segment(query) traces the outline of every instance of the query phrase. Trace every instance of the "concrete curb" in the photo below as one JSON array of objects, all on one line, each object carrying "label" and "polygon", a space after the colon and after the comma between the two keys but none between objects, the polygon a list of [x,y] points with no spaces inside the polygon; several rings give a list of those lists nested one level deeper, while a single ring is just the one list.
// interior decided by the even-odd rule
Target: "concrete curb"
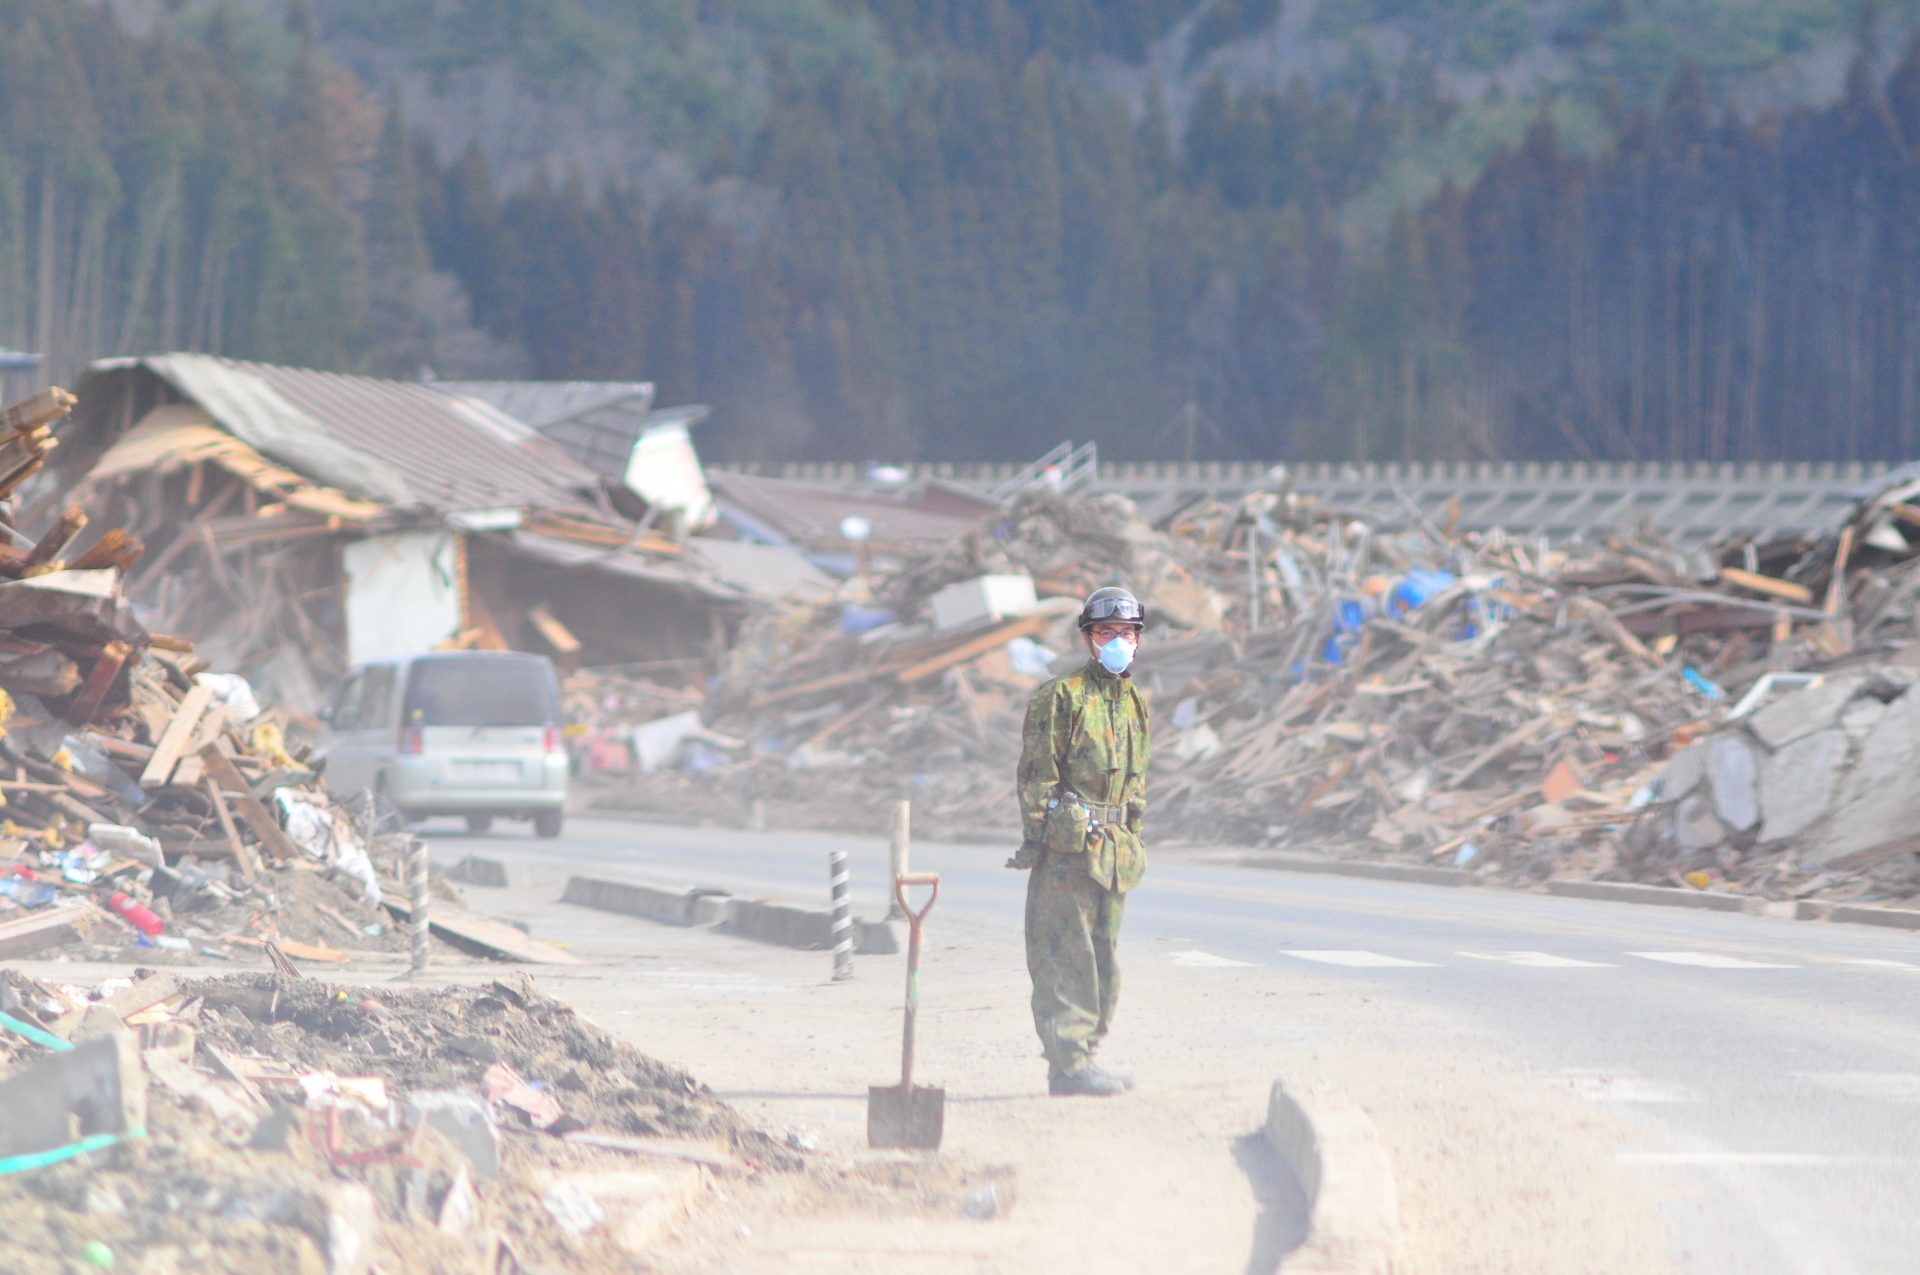
[{"label": "concrete curb", "polygon": [[1338,1092],[1324,1086],[1292,1085],[1281,1079],[1273,1083],[1264,1134],[1301,1183],[1308,1203],[1309,1226],[1306,1242],[1283,1260],[1280,1269],[1290,1275],[1392,1275],[1399,1227],[1397,1192],[1390,1157],[1366,1113]]},{"label": "concrete curb", "polygon": [[1761,912],[1757,905],[1767,901],[1748,896],[1630,883],[1570,881],[1548,881],[1545,892],[1552,895],[1724,912]]},{"label": "concrete curb", "polygon": [[1897,908],[1803,900],[1792,905],[1794,919],[1829,921],[1871,925],[1920,931],[1920,909]]},{"label": "concrete curb", "polygon": [[1316,859],[1284,854],[1256,854],[1236,857],[1229,861],[1236,866],[1314,874],[1337,875],[1453,887],[1481,884],[1475,874],[1463,870],[1413,865],[1372,863],[1363,861]]},{"label": "concrete curb", "polygon": [[[678,892],[638,883],[575,876],[568,879],[560,901],[672,925],[717,927],[745,938],[800,950],[828,950],[831,946],[831,913],[768,901],[739,899],[718,888],[698,887]],[[905,950],[901,938],[902,924],[854,919],[855,953],[863,955],[893,955]]]}]

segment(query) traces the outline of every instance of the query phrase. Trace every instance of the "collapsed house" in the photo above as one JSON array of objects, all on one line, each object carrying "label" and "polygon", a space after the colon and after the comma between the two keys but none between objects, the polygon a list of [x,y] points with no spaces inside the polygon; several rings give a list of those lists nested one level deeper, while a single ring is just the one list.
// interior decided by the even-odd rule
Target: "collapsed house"
[{"label": "collapsed house", "polygon": [[128,582],[129,595],[151,628],[195,632],[206,659],[237,672],[298,713],[313,713],[347,664],[376,655],[441,648],[518,649],[548,653],[566,667],[713,658],[773,574],[749,547],[728,547],[720,563],[659,529],[644,496],[575,460],[561,445],[481,399],[423,385],[177,353],[97,362],[77,388],[79,402],[41,487],[27,492],[21,523],[30,525],[71,499],[143,541],[149,550]]}]

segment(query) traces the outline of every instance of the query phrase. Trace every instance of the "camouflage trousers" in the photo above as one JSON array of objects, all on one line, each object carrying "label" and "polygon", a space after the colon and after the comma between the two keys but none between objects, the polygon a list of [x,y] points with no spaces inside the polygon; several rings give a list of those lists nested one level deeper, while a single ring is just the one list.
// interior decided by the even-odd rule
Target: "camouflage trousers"
[{"label": "camouflage trousers", "polygon": [[1116,950],[1126,895],[1103,887],[1088,874],[1084,855],[1044,853],[1029,877],[1025,913],[1025,936],[1027,961],[1033,987],[1031,1004],[1035,1026],[1052,1071],[1073,1073],[1086,1065],[1111,1026],[1121,985]]}]

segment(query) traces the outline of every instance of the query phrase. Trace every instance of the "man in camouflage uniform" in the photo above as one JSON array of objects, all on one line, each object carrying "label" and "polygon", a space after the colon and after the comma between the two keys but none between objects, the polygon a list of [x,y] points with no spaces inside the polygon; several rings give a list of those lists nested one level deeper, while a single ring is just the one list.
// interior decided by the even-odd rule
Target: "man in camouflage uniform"
[{"label": "man in camouflage uniform", "polygon": [[1090,658],[1082,668],[1039,686],[1028,704],[1017,780],[1024,841],[1009,866],[1031,869],[1025,912],[1025,935],[1035,1024],[1049,1065],[1049,1091],[1055,1095],[1111,1095],[1132,1087],[1128,1081],[1094,1066],[1092,1056],[1110,1028],[1120,987],[1116,951],[1126,892],[1139,882],[1146,863],[1141,839],[1149,749],[1147,708],[1128,671],[1146,621],[1143,609],[1125,588],[1096,589],[1083,606],[1078,624]]}]

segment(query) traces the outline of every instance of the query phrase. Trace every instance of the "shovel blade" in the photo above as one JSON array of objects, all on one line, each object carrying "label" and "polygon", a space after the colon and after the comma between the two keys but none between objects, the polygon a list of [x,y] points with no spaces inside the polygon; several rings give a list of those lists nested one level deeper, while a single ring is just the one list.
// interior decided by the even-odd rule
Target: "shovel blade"
[{"label": "shovel blade", "polygon": [[869,1146],[880,1148],[909,1148],[938,1149],[943,1136],[945,1096],[944,1088],[895,1086],[870,1086],[868,1117]]}]

